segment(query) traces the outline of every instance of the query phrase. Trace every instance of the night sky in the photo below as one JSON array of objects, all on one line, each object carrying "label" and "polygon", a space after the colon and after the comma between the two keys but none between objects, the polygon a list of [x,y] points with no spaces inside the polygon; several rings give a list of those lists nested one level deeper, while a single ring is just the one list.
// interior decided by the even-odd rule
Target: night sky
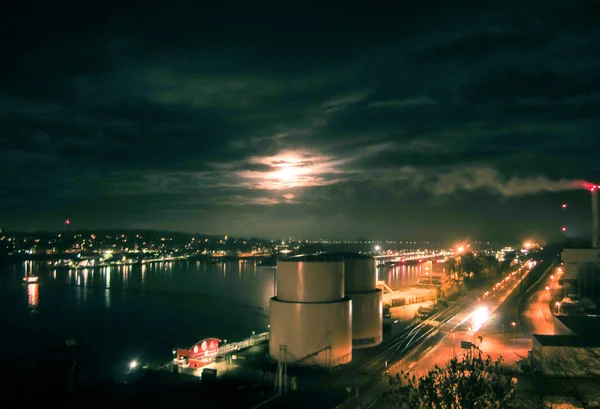
[{"label": "night sky", "polygon": [[124,1],[114,2],[19,1],[13,6],[0,5],[0,227],[15,230],[64,229],[64,219],[72,219],[71,228],[152,228],[208,233],[267,237],[412,239],[419,240],[559,238],[561,226],[568,225],[570,235],[589,235],[590,200],[579,180],[600,182],[600,1],[422,1],[402,6],[373,2],[310,3],[218,2],[219,7],[207,6],[208,2]]}]

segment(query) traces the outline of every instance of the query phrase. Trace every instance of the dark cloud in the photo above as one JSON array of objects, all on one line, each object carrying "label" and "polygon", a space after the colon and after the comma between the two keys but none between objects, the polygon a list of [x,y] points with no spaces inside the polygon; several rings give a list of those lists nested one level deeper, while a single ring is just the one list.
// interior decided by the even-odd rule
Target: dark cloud
[{"label": "dark cloud", "polygon": [[600,179],[595,163],[600,139],[597,113],[600,105],[598,2],[502,2],[481,4],[464,1],[372,6],[332,3],[227,4],[211,7],[190,2],[105,2],[92,5],[63,2],[40,4],[23,1],[8,5],[0,18],[4,61],[0,66],[0,164],[1,224],[11,228],[49,228],[67,216],[83,227],[114,226],[149,227],[258,235],[431,237],[444,225],[443,237],[472,233],[511,238],[519,234],[520,222],[549,235],[557,229],[551,218],[533,216],[500,226],[495,221],[506,209],[551,207],[562,200],[588,200],[568,193],[583,179]]}]

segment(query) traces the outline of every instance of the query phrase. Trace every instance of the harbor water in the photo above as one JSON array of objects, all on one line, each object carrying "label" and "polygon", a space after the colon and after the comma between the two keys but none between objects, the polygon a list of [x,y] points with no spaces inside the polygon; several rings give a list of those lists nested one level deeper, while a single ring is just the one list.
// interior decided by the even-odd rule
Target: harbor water
[{"label": "harbor water", "polygon": [[[26,363],[35,356],[39,357],[70,340],[77,340],[79,359],[78,375],[83,379],[105,379],[118,377],[128,370],[128,363],[133,360],[146,364],[169,362],[174,347],[189,347],[203,338],[214,337],[232,342],[246,338],[254,331],[258,333],[267,331],[269,298],[273,296],[276,267],[260,267],[253,261],[241,261],[215,264],[192,261],[181,261],[77,270],[50,270],[41,262],[28,261],[0,267],[0,325],[3,330],[0,339],[0,361],[11,359]],[[416,284],[428,263],[421,265],[378,268],[378,280],[384,280],[394,289]],[[27,274],[40,275],[39,284],[23,284],[23,277]]]}]

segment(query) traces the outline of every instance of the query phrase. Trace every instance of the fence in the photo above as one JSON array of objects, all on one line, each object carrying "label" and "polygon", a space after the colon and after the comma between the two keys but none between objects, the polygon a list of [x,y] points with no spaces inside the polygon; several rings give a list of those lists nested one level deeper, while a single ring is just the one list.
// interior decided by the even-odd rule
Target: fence
[{"label": "fence", "polygon": [[241,341],[223,345],[224,346],[219,347],[216,355],[220,356],[224,355],[250,347],[254,345],[269,340],[269,332],[259,334],[253,335],[250,337]]}]

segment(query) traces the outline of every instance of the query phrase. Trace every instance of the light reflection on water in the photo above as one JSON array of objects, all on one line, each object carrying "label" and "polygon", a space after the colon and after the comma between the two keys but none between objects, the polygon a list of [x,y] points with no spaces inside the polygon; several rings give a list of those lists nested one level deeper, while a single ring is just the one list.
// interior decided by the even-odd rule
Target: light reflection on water
[{"label": "light reflection on water", "polygon": [[28,304],[30,309],[34,312],[36,311],[39,301],[39,284],[35,283],[37,284],[28,284],[27,286]]},{"label": "light reflection on water", "polygon": [[272,270],[264,267],[257,267],[256,263],[244,261],[211,264],[196,262],[165,262],[137,265],[113,266],[77,270],[73,269],[49,271],[41,267],[42,263],[28,262],[23,264],[23,273],[37,274],[41,276],[41,281],[56,286],[74,287],[82,290],[73,292],[78,304],[88,302],[88,292],[94,289],[104,289],[104,305],[109,308],[114,300],[114,291],[152,292],[197,293],[208,295],[220,295],[230,293],[230,286],[235,286],[239,284],[240,289],[234,292],[233,297],[257,297],[251,292],[243,291],[244,286],[254,282],[262,288],[256,293],[263,294],[263,281],[269,281],[264,287],[270,289],[273,285],[273,273],[259,274],[263,270]]},{"label": "light reflection on water", "polygon": [[393,289],[397,289],[418,284],[419,279],[425,279],[430,275],[441,275],[445,272],[443,266],[431,261],[427,261],[419,264],[403,264],[396,266],[383,266],[377,268],[378,274],[378,280],[383,280]]},{"label": "light reflection on water", "polygon": [[[129,360],[134,356],[146,354],[145,358],[168,362],[173,347],[193,345],[200,337],[214,337],[236,340],[249,336],[252,331],[261,332],[268,330],[268,301],[273,296],[275,268],[257,267],[253,262],[208,264],[194,261],[112,267],[82,270],[49,270],[40,262],[17,263],[2,267],[0,273],[0,310],[11,312],[1,317],[7,336],[0,337],[0,357],[23,354],[31,348],[60,345],[67,339],[76,338],[83,354],[81,377],[99,376],[122,366],[119,360]],[[40,276],[40,284],[23,285],[23,277],[26,272]]]}]

